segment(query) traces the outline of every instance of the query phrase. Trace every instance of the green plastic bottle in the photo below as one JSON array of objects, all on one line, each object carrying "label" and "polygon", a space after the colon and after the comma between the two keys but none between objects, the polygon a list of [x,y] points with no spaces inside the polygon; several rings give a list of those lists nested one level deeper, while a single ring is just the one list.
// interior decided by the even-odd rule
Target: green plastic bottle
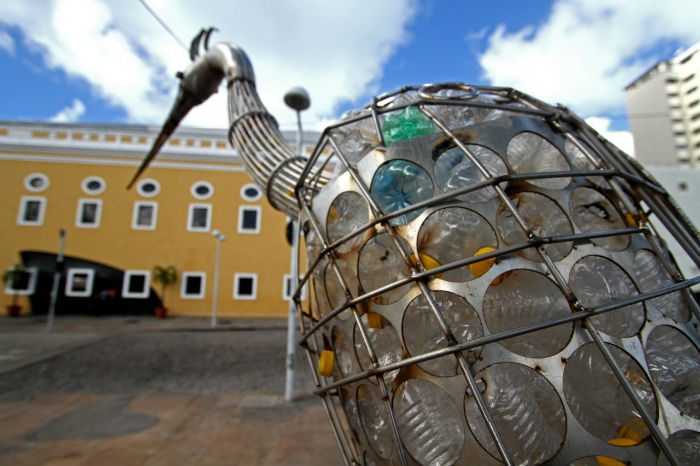
[{"label": "green plastic bottle", "polygon": [[399,112],[389,114],[385,120],[382,129],[385,144],[388,148],[395,141],[403,140],[434,133],[435,128],[432,122],[422,114],[420,110],[415,106],[409,106]]}]

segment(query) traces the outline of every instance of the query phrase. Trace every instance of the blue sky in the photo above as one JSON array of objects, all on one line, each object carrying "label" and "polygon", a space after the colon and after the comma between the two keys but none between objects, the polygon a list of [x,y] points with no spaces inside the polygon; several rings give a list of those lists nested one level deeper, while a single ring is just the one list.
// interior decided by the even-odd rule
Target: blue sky
[{"label": "blue sky", "polygon": [[[623,87],[653,64],[700,40],[700,15],[695,0],[622,0],[462,1],[408,0],[335,2],[326,0],[287,1],[275,0],[257,2],[234,0],[145,0],[186,44],[200,28],[213,25],[221,30],[211,40],[236,42],[248,52],[255,68],[260,96],[284,128],[293,125],[294,114],[283,106],[282,95],[292,86],[303,85],[311,94],[312,106],[304,115],[305,126],[320,128],[348,109],[363,106],[375,94],[391,91],[404,85],[448,81],[511,86],[546,101],[568,105],[625,150],[631,151]],[[188,65],[187,52],[159,25],[138,0],[5,0],[0,3],[0,119],[110,123],[160,124],[167,114],[177,86],[174,74]],[[223,88],[214,99],[192,113],[184,123],[196,126],[227,126]]]}]

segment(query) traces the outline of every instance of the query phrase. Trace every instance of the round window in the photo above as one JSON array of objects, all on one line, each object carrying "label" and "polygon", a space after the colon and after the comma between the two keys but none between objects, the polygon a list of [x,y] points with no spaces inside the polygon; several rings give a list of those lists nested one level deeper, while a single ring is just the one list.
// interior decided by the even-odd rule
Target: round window
[{"label": "round window", "polygon": [[97,195],[103,192],[106,188],[106,184],[103,178],[96,176],[92,176],[84,179],[82,183],[82,187],[83,191],[87,194],[93,195]]},{"label": "round window", "polygon": [[249,184],[244,186],[243,186],[240,193],[244,200],[249,201],[255,201],[259,200],[262,196],[262,191],[257,185],[253,184]]},{"label": "round window", "polygon": [[203,181],[198,181],[192,185],[191,189],[191,193],[195,198],[200,199],[207,199],[213,195],[214,189],[210,182]]},{"label": "round window", "polygon": [[49,185],[49,180],[47,176],[41,173],[34,173],[25,177],[24,181],[24,185],[26,189],[35,192],[40,192],[46,189]]},{"label": "round window", "polygon": [[138,184],[137,189],[138,193],[142,196],[147,197],[153,197],[160,193],[160,184],[156,180],[152,179],[144,179]]}]

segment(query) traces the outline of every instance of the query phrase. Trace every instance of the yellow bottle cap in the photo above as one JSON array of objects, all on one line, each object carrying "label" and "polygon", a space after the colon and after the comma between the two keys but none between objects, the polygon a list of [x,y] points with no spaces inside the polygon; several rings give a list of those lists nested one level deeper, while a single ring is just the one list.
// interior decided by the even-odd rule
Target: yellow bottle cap
[{"label": "yellow bottle cap", "polygon": [[[469,265],[471,271],[474,276],[478,278],[488,272],[495,262],[495,257],[493,257],[488,259],[473,263]],[[473,256],[477,256],[495,251],[497,249],[490,247],[483,247],[476,252]]]},{"label": "yellow bottle cap", "polygon": [[[427,254],[419,253],[420,260],[423,266],[427,270],[439,267],[441,265],[439,261],[433,257]],[[417,265],[416,258],[415,254],[411,255],[411,260],[413,264]],[[442,276],[442,274],[437,274],[434,276],[438,277]]]},{"label": "yellow bottle cap", "polygon": [[610,445],[621,446],[633,446],[638,444],[640,442],[631,439],[625,438],[618,438],[607,441]]},{"label": "yellow bottle cap", "polygon": [[596,460],[597,460],[599,466],[625,466],[625,463],[624,463],[612,458],[604,456],[596,456]]},{"label": "yellow bottle cap", "polygon": [[[612,445],[624,446],[636,445],[642,442],[644,438],[643,432],[646,430],[646,426],[642,420],[636,417],[631,419],[620,427],[617,432],[618,438],[612,440],[607,443],[614,444]],[[620,442],[625,444],[621,445]],[[617,442],[619,443],[612,443]]]},{"label": "yellow bottle cap", "polygon": [[329,350],[323,350],[319,358],[318,371],[319,374],[325,377],[329,377],[332,373],[334,362],[334,353]]},{"label": "yellow bottle cap", "polygon": [[331,207],[328,214],[328,218],[327,216],[329,222],[336,222],[339,218],[340,215],[338,211],[335,207]]},{"label": "yellow bottle cap", "polygon": [[512,274],[512,270],[509,270],[499,275],[492,281],[491,285],[497,285],[507,278]]},{"label": "yellow bottle cap", "polygon": [[375,312],[369,312],[365,315],[367,315],[367,319],[369,327],[375,329],[381,329],[383,328],[382,317],[381,315]]}]

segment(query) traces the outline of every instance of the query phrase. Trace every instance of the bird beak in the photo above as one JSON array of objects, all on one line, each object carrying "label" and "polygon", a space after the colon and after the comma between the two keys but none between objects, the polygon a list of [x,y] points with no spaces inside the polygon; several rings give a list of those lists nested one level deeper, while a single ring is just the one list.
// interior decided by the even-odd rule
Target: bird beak
[{"label": "bird beak", "polygon": [[127,189],[131,188],[158,153],[162,147],[178,126],[190,110],[202,102],[185,89],[182,83],[181,83],[177,98],[160,132],[142,163],[128,185]]},{"label": "bird beak", "polygon": [[[216,92],[225,75],[219,58],[220,52],[216,50],[212,50],[201,56],[194,56],[194,61],[185,71],[177,74],[180,84],[177,97],[168,117],[163,126],[151,149],[144,159],[141,165],[129,183],[126,189],[130,189],[145,170],[174,131],[191,109],[205,101]],[[193,47],[198,46],[200,37],[193,40]]]}]

